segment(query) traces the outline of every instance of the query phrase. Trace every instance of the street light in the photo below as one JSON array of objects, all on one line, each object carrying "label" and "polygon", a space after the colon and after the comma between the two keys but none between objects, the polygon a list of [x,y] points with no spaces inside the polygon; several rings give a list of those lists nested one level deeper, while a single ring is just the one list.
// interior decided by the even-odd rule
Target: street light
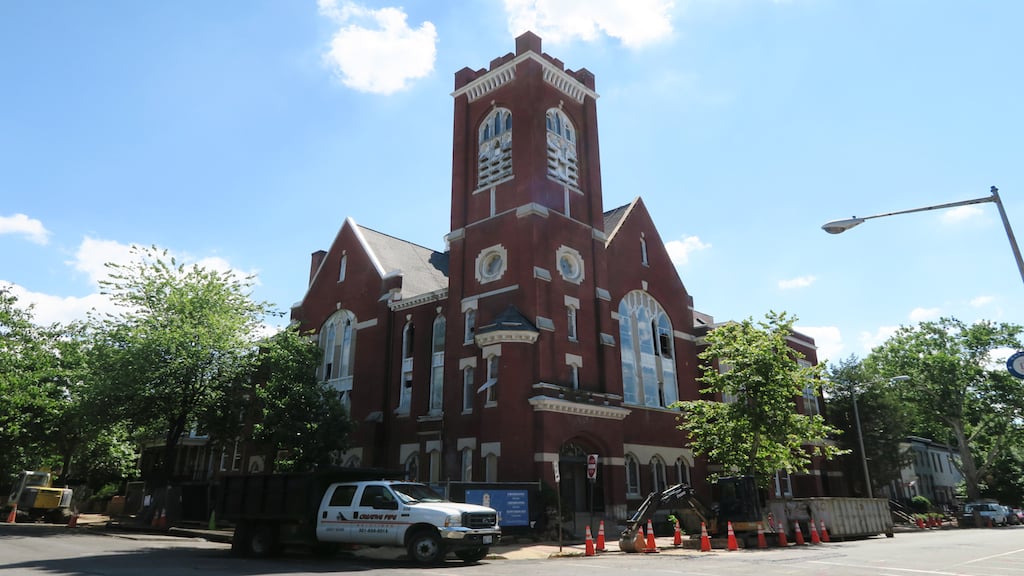
[{"label": "street light", "polygon": [[990,202],[994,202],[997,206],[1010,244],[1016,260],[1017,265],[1022,281],[1024,281],[1024,261],[1012,231],[1004,208],[998,193],[997,187],[991,186],[991,196],[956,202],[886,213],[863,217],[855,217],[827,222],[821,227],[830,234],[839,234],[860,224],[867,220],[889,216],[963,206]]},{"label": "street light", "polygon": [[[850,383],[850,392],[854,413],[854,417],[858,441],[861,457],[868,498],[873,498],[873,494],[868,465],[868,461],[865,450],[858,408],[856,398],[856,392],[852,380]],[[904,375],[900,375],[886,379],[891,383],[896,382],[907,381],[911,377]],[[867,383],[869,385],[879,383],[884,380],[878,380]]]}]

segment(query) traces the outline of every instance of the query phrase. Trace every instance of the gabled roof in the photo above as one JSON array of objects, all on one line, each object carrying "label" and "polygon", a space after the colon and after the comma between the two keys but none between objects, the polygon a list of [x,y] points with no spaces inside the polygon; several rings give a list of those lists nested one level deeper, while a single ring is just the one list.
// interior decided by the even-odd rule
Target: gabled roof
[{"label": "gabled roof", "polygon": [[640,199],[640,197],[636,197],[630,203],[613,209],[608,211],[604,212],[604,231],[607,238],[606,245],[611,241],[618,229],[618,228],[625,218]]},{"label": "gabled roof", "polygon": [[380,270],[384,276],[396,273],[402,273],[402,300],[448,288],[449,254],[435,251],[359,225],[355,225],[356,232],[361,236],[370,255],[380,266]]}]

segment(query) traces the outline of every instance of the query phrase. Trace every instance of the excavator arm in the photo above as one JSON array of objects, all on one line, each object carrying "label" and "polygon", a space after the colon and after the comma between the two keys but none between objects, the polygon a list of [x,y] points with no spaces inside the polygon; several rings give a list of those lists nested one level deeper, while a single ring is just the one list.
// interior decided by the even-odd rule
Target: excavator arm
[{"label": "excavator arm", "polygon": [[619,544],[621,550],[630,553],[638,552],[634,544],[638,530],[651,519],[658,509],[673,506],[677,501],[682,501],[689,505],[704,522],[710,523],[711,513],[696,497],[693,488],[686,484],[678,484],[667,488],[663,491],[650,493],[627,522],[626,527],[621,534]]}]

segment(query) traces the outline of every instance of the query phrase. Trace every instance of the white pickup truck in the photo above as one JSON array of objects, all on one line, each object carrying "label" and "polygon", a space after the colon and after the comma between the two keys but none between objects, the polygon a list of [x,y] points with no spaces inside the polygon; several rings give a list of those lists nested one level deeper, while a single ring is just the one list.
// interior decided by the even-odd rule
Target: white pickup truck
[{"label": "white pickup truck", "polygon": [[251,475],[226,476],[222,478],[217,517],[236,524],[232,550],[239,555],[267,556],[278,551],[285,545],[305,545],[321,552],[332,552],[342,545],[404,547],[411,559],[423,565],[441,562],[450,551],[465,562],[477,562],[487,555],[492,544],[497,544],[501,536],[495,509],[475,505],[447,501],[425,484],[393,480],[367,480],[350,478],[372,475],[372,471],[350,469],[324,473]]}]

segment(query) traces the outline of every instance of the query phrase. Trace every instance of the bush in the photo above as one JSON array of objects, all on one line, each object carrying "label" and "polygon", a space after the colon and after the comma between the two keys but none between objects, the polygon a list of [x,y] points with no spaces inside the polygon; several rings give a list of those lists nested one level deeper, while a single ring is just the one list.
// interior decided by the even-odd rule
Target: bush
[{"label": "bush", "polygon": [[927,512],[931,509],[932,505],[929,499],[923,496],[918,495],[913,497],[910,504],[912,509],[916,512],[922,514]]}]

